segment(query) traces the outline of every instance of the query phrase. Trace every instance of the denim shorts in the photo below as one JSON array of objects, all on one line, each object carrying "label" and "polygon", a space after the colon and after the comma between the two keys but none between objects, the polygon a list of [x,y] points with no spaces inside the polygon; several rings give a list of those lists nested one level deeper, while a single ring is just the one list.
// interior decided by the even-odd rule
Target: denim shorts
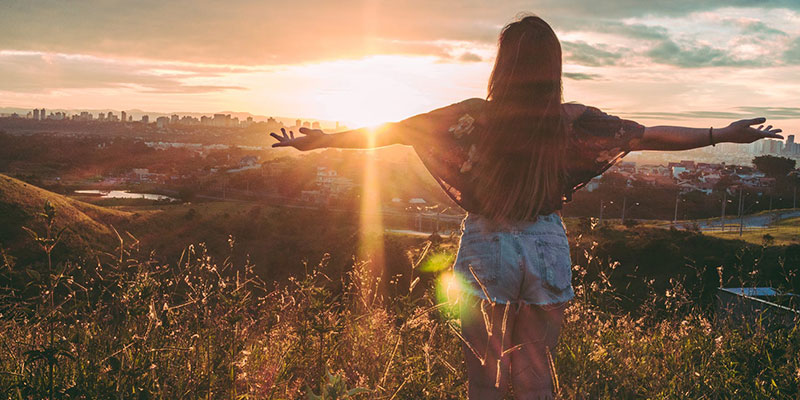
[{"label": "denim shorts", "polygon": [[462,235],[454,269],[456,275],[462,283],[463,290],[472,295],[499,303],[521,303],[541,305],[567,302],[574,297],[571,281],[572,267],[569,244],[562,218],[556,213],[538,216],[535,221],[520,221],[500,225],[478,214],[469,214],[462,223]]}]

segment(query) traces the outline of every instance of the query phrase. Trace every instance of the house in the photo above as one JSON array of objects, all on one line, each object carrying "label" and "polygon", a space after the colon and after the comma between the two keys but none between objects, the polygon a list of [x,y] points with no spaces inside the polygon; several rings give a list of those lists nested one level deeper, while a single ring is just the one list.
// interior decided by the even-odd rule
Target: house
[{"label": "house", "polygon": [[257,165],[259,160],[259,157],[253,156],[245,156],[240,159],[239,163],[238,163],[240,167],[252,167]]},{"label": "house", "polygon": [[325,193],[329,196],[336,197],[346,192],[356,186],[349,178],[338,176],[337,171],[326,167],[317,167],[316,184],[317,188],[323,193]]}]

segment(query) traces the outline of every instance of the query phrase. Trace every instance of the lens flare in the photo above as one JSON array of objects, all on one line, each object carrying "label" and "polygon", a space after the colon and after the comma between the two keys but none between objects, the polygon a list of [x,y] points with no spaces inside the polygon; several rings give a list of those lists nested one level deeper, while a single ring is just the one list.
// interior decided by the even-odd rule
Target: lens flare
[{"label": "lens flare", "polygon": [[443,271],[451,266],[455,255],[448,253],[435,253],[431,254],[419,268],[419,272],[438,272]]},{"label": "lens flare", "polygon": [[435,288],[437,303],[442,306],[438,309],[445,318],[452,319],[457,319],[459,316],[458,301],[461,296],[464,283],[451,269],[440,274],[436,280]]},{"label": "lens flare", "polygon": [[[385,269],[384,232],[381,211],[381,204],[377,166],[375,160],[375,149],[371,148],[365,151],[363,171],[364,171],[361,198],[358,256],[360,260],[368,260],[372,274],[379,277]],[[369,147],[374,147],[375,141],[375,132],[371,130],[368,140]]]}]

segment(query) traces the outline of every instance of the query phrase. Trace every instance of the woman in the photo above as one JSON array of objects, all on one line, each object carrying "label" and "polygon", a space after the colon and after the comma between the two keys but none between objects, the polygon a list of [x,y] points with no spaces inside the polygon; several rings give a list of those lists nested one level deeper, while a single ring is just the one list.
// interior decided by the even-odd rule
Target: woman
[{"label": "woman", "polygon": [[506,26],[500,34],[498,53],[489,82],[487,100],[471,99],[375,129],[359,129],[333,134],[301,128],[305,136],[270,134],[278,140],[274,147],[291,146],[303,151],[323,147],[362,148],[401,144],[411,145],[447,194],[468,212],[454,270],[468,285],[460,308],[470,399],[501,398],[510,385],[517,399],[552,398],[553,387],[550,370],[552,349],[556,346],[566,303],[574,296],[571,284],[571,264],[568,241],[560,213],[563,203],[570,200],[571,194],[632,150],[687,150],[722,142],[749,143],[762,138],[781,138],[779,129],[750,127],[764,122],[765,118],[737,121],[722,129],[661,126],[647,127],[606,114],[595,108],[573,103],[562,104],[562,55],[559,41],[550,26],[538,17],[528,16]]}]

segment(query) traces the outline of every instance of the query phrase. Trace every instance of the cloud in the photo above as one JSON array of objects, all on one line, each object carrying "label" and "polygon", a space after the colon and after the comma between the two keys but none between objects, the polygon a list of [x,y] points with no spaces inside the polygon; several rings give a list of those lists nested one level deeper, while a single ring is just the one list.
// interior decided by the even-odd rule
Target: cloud
[{"label": "cloud", "polygon": [[0,76],[4,77],[0,90],[33,93],[65,89],[106,88],[128,88],[148,93],[194,94],[247,89],[239,86],[209,84],[207,81],[237,70],[235,67],[202,65],[183,65],[171,63],[157,63],[129,62],[95,57],[29,52],[16,52],[0,51]]},{"label": "cloud", "polygon": [[601,76],[597,74],[584,73],[570,72],[564,72],[563,74],[565,78],[575,80],[596,80],[600,78],[601,78]]},{"label": "cloud", "polygon": [[774,28],[768,25],[761,21],[755,20],[746,20],[744,21],[739,21],[738,24],[742,29],[742,33],[747,34],[753,34],[758,35],[763,37],[782,36],[788,36],[787,33],[779,29]]},{"label": "cloud", "polygon": [[[79,0],[3,0],[0,4],[0,48],[48,52],[224,64],[259,65],[289,64],[384,54],[435,54],[443,41],[473,42],[476,46],[492,46],[496,41],[500,29],[521,11],[532,11],[551,22],[556,29],[585,29],[647,40],[664,40],[665,28],[623,22],[627,18],[661,16],[681,17],[695,12],[734,7],[800,10],[800,2],[793,0],[677,0],[654,2],[635,0],[619,0],[599,3],[595,0],[540,0],[533,4],[527,0],[509,0],[494,4],[479,0],[464,0],[457,2],[433,2],[425,0],[394,2],[351,0],[330,1],[318,0],[301,0],[290,2],[247,0],[221,2],[209,0],[107,0],[101,1]],[[766,29],[755,25],[750,29]]]},{"label": "cloud", "polygon": [[606,19],[610,18],[619,19],[647,16],[663,16],[680,17],[697,12],[710,11],[728,7],[752,8],[800,10],[800,3],[795,0],[681,0],[659,1],[624,0],[599,2],[595,0],[539,0],[536,5],[545,9],[553,16],[562,15],[573,17],[579,16]]},{"label": "cloud", "polygon": [[655,25],[647,25],[635,23],[628,23],[605,19],[576,18],[567,20],[557,26],[568,31],[578,31],[604,33],[613,34],[629,38],[645,40],[663,40],[669,38],[669,33],[666,27]]},{"label": "cloud", "polygon": [[692,43],[681,46],[672,40],[668,39],[662,41],[657,45],[645,53],[653,62],[687,68],[712,67],[753,67],[766,65],[764,61],[759,59],[748,59],[736,58],[732,56],[727,52],[704,44]]},{"label": "cloud", "polygon": [[484,60],[478,55],[474,53],[468,52],[464,52],[458,59],[463,62],[479,62]]},{"label": "cloud", "polygon": [[592,45],[582,41],[562,41],[562,46],[565,51],[567,60],[571,63],[588,66],[607,66],[617,64],[622,57],[622,53],[608,50],[606,45],[600,44],[596,45]]},{"label": "cloud", "polygon": [[800,64],[800,37],[795,37],[783,54],[782,58],[785,63],[789,64],[796,65]]},{"label": "cloud", "polygon": [[738,109],[750,115],[757,115],[772,119],[795,119],[800,118],[800,108],[796,107],[738,107]]},{"label": "cloud", "polygon": [[633,118],[646,118],[663,120],[676,119],[720,119],[735,120],[762,117],[775,120],[796,119],[800,118],[800,108],[786,107],[736,107],[734,111],[705,111],[701,110],[697,111],[667,112],[649,112],[631,113],[625,114]]}]

